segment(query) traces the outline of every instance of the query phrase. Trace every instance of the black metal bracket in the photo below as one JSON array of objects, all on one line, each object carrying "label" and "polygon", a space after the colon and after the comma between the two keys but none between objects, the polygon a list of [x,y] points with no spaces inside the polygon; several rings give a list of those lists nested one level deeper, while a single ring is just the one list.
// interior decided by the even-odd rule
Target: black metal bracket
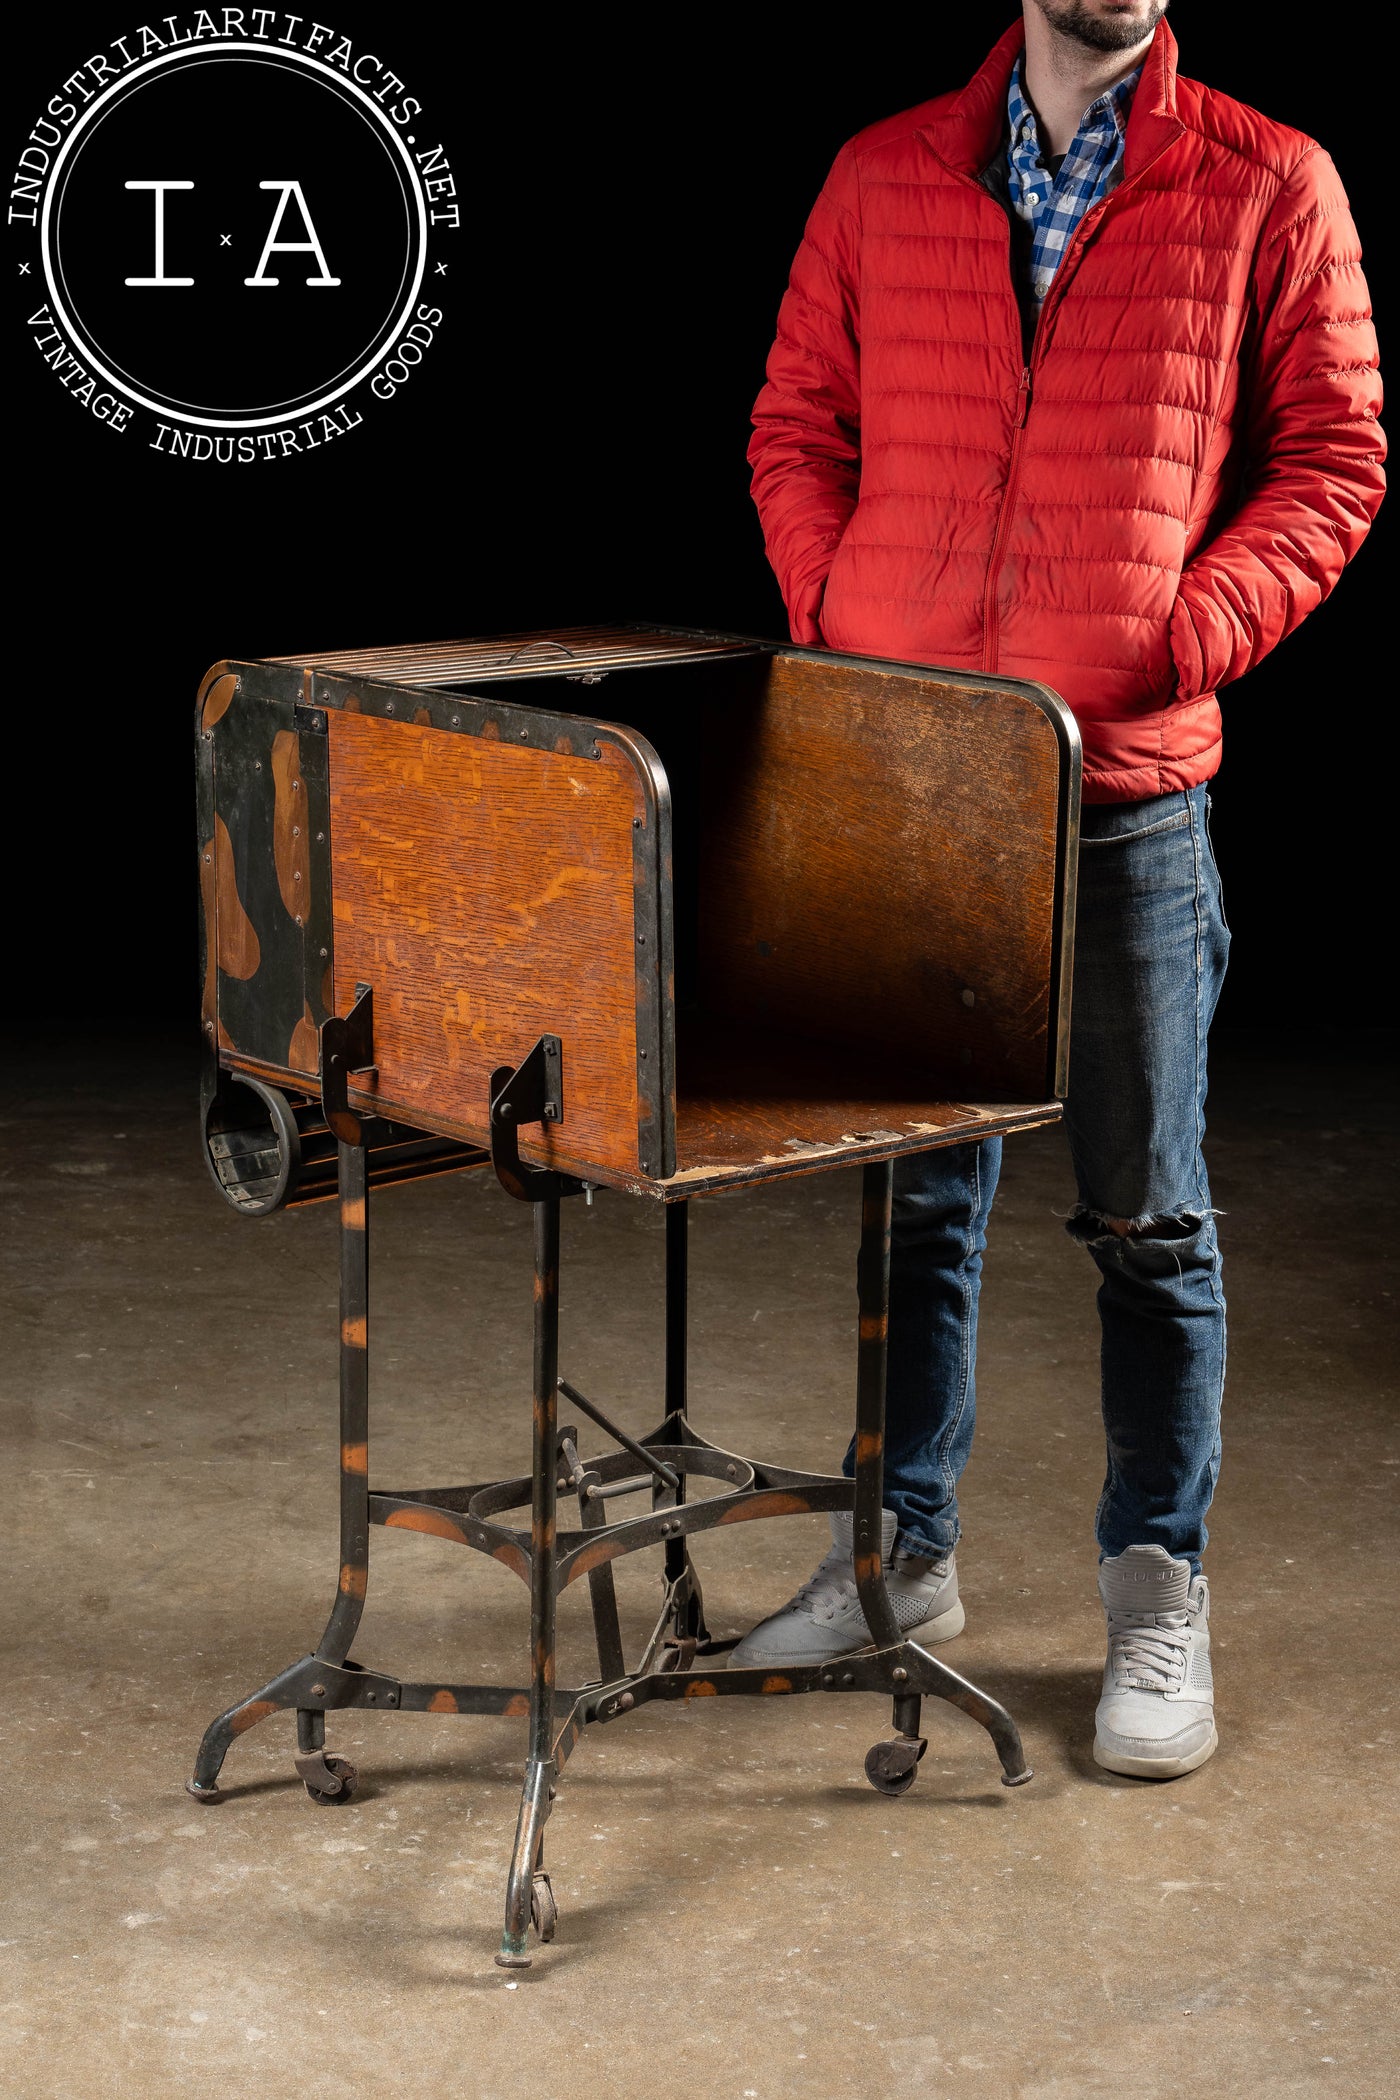
[{"label": "black metal bracket", "polygon": [[375,1072],[373,1037],[373,993],[368,985],[356,985],[356,1002],[347,1016],[329,1016],[320,1029],[320,1064],[322,1109],[327,1124],[341,1143],[355,1145],[362,1141],[361,1121],[348,1107],[348,1085],[351,1074],[372,1076]]},{"label": "black metal bracket", "polygon": [[564,1113],[561,1040],[555,1035],[542,1035],[518,1067],[496,1067],[491,1078],[489,1119],[491,1159],[498,1179],[507,1192],[521,1201],[538,1202],[583,1192],[584,1182],[551,1170],[532,1167],[521,1161],[517,1132],[522,1125],[562,1122]]}]

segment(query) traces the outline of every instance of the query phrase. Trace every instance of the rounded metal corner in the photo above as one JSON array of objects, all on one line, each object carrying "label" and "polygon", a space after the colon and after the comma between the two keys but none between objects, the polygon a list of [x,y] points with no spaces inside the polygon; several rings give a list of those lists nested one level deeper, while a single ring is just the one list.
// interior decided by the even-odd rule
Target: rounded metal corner
[{"label": "rounded metal corner", "polygon": [[670,820],[671,812],[671,792],[665,767],[655,748],[644,735],[622,724],[600,723],[595,726],[595,740],[605,739],[627,753],[642,784],[649,812],[657,823]]},{"label": "rounded metal corner", "polygon": [[1083,750],[1081,733],[1077,721],[1068,703],[1052,688],[1040,681],[1025,680],[1013,682],[1046,714],[1054,726],[1062,755],[1072,773],[1076,787],[1082,779]]}]

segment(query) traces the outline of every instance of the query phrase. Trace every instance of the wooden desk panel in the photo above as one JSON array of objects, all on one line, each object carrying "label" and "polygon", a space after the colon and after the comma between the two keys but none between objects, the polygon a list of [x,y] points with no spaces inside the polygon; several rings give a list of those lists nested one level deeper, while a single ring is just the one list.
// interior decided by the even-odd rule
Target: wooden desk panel
[{"label": "wooden desk panel", "polygon": [[1062,760],[1056,722],[1027,691],[919,677],[844,660],[793,655],[772,660],[760,705],[729,708],[707,752],[701,885],[703,993],[708,1010],[822,1040],[883,1049],[914,1093],[930,1078],[977,1098],[1036,1101],[1056,1090],[1054,1006]]},{"label": "wooden desk panel", "polygon": [[592,759],[353,712],[329,714],[335,1010],[349,1011],[359,982],[374,987],[377,1080],[363,1092],[382,1112],[486,1140],[489,1081],[495,1067],[518,1064],[542,1033],[558,1034],[563,1042],[565,1121],[559,1132],[530,1133],[532,1155],[589,1160],[627,1172],[639,1165],[633,827],[648,818],[640,781],[623,749],[604,741]]}]

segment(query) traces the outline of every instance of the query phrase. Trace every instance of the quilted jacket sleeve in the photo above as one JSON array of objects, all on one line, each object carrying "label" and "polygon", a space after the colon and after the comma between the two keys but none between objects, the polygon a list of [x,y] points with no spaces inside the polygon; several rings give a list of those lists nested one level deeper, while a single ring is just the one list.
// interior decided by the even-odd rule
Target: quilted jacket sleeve
[{"label": "quilted jacket sleeve", "polygon": [[1255,333],[1247,379],[1249,407],[1241,503],[1219,534],[1205,544],[1184,571],[1172,622],[1172,646],[1182,698],[1204,694],[1250,670],[1326,596],[1367,533],[1383,492],[1384,441],[1376,420],[1380,399],[1376,344],[1357,236],[1338,176],[1325,152],[1314,145],[1300,158],[1278,196],[1259,248],[1254,271]]},{"label": "quilted jacket sleeve", "polygon": [[859,475],[859,194],[855,160],[848,147],[838,158],[809,219],[779,313],[777,337],[767,363],[767,380],[754,409],[755,434],[747,454],[753,471],[752,489],[763,527],[768,555],[786,600],[794,640],[808,644],[820,643],[818,616],[823,588],[838,544],[855,507]]}]

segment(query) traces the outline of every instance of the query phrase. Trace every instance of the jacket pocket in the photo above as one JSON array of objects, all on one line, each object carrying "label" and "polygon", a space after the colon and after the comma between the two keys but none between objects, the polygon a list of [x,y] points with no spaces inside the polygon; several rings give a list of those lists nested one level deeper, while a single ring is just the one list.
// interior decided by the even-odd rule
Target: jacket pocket
[{"label": "jacket pocket", "polygon": [[1172,653],[1177,673],[1176,698],[1188,702],[1213,693],[1234,674],[1231,660],[1232,638],[1226,630],[1225,618],[1184,576],[1172,614],[1170,632]]},{"label": "jacket pocket", "polygon": [[821,573],[803,585],[795,592],[789,607],[789,622],[793,641],[802,646],[820,646],[823,640],[820,624],[820,613],[826,585],[826,573]]},{"label": "jacket pocket", "polygon": [[825,577],[818,618],[823,640],[828,646],[841,646],[833,640],[828,628],[829,608],[831,617],[840,622],[841,577],[838,573],[846,565],[851,549],[850,535],[855,513],[853,513],[837,545]]}]

